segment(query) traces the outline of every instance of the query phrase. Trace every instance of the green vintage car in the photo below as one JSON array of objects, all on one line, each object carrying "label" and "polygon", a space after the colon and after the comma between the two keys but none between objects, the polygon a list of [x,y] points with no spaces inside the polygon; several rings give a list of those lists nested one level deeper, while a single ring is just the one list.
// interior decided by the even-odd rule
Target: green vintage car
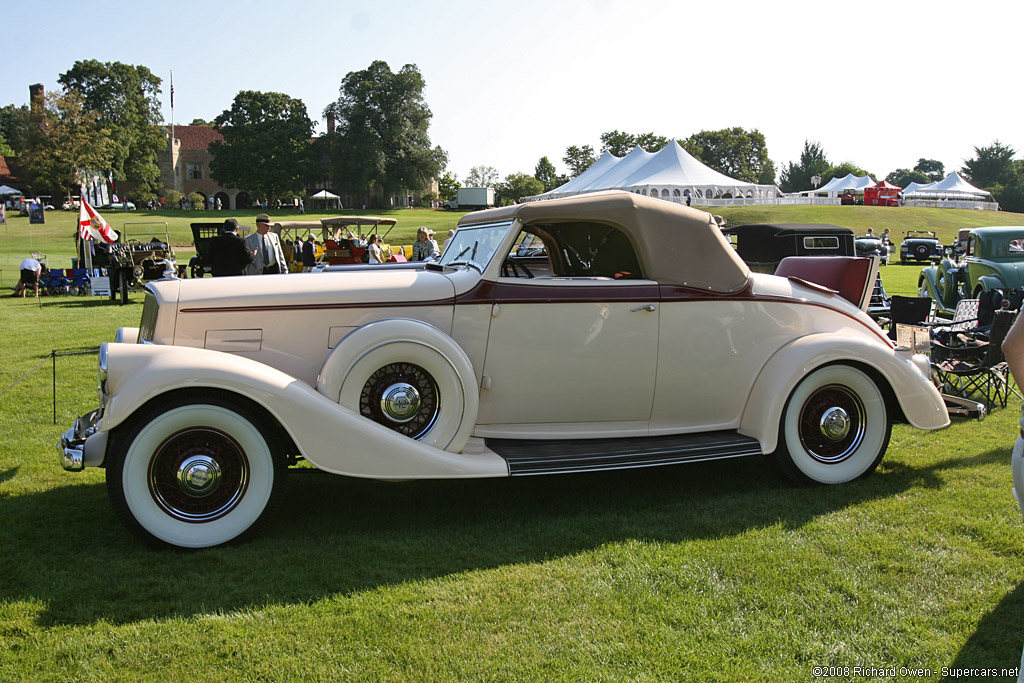
[{"label": "green vintage car", "polygon": [[964,255],[958,261],[950,249],[939,264],[924,268],[919,277],[919,292],[921,296],[928,296],[935,300],[939,311],[950,314],[955,311],[958,301],[963,298],[977,298],[981,292],[993,289],[1008,290],[1024,288],[1024,226],[976,227],[969,232]]}]

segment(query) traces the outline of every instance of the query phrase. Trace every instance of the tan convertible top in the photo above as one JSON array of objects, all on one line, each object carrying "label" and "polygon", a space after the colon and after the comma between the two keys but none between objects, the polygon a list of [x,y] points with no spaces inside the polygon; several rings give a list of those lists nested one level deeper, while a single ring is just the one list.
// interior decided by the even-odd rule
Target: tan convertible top
[{"label": "tan convertible top", "polygon": [[622,191],[607,191],[566,198],[532,202],[467,214],[459,223],[459,227],[516,217],[522,224],[580,221],[594,221],[615,225],[627,233],[635,245],[647,277],[664,284],[673,284],[716,292],[733,292],[743,288],[749,280],[750,272],[708,213],[666,201]]}]

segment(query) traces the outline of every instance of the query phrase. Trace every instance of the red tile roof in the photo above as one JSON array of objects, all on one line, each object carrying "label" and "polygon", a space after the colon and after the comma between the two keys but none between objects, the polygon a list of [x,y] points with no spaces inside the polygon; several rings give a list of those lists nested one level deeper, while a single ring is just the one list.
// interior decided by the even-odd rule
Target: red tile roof
[{"label": "red tile roof", "polygon": [[[211,126],[190,126],[175,126],[175,135],[181,142],[181,149],[185,150],[190,149],[204,150],[208,148],[209,144],[214,141],[222,141],[224,137]],[[167,126],[168,132],[170,131],[170,126]]]},{"label": "red tile roof", "polygon": [[4,156],[0,156],[0,178],[9,177],[11,176],[11,172],[6,160]]}]

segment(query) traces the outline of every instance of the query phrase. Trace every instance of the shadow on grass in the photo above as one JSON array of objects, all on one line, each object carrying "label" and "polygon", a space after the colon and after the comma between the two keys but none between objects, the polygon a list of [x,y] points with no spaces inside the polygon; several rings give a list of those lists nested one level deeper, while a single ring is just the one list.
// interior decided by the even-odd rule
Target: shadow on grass
[{"label": "shadow on grass", "polygon": [[[1024,612],[1024,584],[1020,584],[1012,592],[1005,596],[993,610],[984,616],[973,634],[949,666],[954,669],[1012,669],[1018,667],[1021,661],[1022,641],[1024,634],[1021,629],[1021,616]],[[988,680],[1004,680],[1017,681],[1016,676],[989,677]],[[944,681],[965,680],[964,676],[950,676],[940,679]]]},{"label": "shadow on grass", "polygon": [[914,487],[940,487],[939,470],[1006,461],[1004,449],[921,468],[897,462],[868,479],[834,487],[796,488],[783,478],[769,458],[746,458],[665,468],[544,477],[392,483],[338,477],[309,468],[291,471],[284,508],[264,534],[242,545],[192,552],[150,550],[138,542],[115,519],[102,482],[76,484],[24,496],[0,496],[2,555],[0,559],[0,601],[25,600],[47,605],[41,625],[86,624],[104,620],[115,623],[231,611],[269,604],[299,604],[387,585],[469,571],[569,556],[611,543],[637,539],[670,543],[727,537],[778,523],[794,529],[820,516],[864,501],[891,497]]},{"label": "shadow on grass", "polygon": [[[56,296],[52,297],[45,297],[43,305],[47,307],[56,307],[77,309],[88,308],[112,306],[121,306],[120,299],[112,300],[105,296]],[[125,306],[142,305],[143,301],[135,301],[130,299]]]}]

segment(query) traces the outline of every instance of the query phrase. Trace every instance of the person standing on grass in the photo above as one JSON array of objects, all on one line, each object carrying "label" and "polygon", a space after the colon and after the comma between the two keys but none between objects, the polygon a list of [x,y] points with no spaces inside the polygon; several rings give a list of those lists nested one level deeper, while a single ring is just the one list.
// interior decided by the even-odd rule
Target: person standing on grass
[{"label": "person standing on grass", "polygon": [[252,256],[243,239],[237,234],[238,224],[236,219],[230,218],[225,221],[221,234],[211,239],[208,248],[208,253],[212,274],[215,277],[244,275],[245,269],[252,263]]},{"label": "person standing on grass", "polygon": [[428,230],[424,227],[420,227],[417,232],[417,238],[413,245],[411,261],[425,261],[437,251],[436,242],[432,242],[429,238]]},{"label": "person standing on grass", "polygon": [[378,241],[378,234],[371,234],[367,246],[369,257],[368,263],[373,264],[379,264],[383,263],[381,250]]},{"label": "person standing on grass", "polygon": [[[1024,380],[1024,316],[1018,314],[1002,345],[1002,350],[1008,363],[1012,376],[1019,387]],[[1024,406],[1022,406],[1022,417],[1019,424],[1019,433],[1014,446],[1011,459],[1011,468],[1014,484],[1014,495],[1024,515]],[[1022,651],[1021,663],[1018,672],[1018,683],[1024,683],[1024,651]]]},{"label": "person standing on grass", "polygon": [[278,235],[270,231],[270,217],[266,214],[261,214],[256,217],[256,231],[244,239],[253,261],[246,269],[246,274],[285,274],[289,272],[279,237]]}]

